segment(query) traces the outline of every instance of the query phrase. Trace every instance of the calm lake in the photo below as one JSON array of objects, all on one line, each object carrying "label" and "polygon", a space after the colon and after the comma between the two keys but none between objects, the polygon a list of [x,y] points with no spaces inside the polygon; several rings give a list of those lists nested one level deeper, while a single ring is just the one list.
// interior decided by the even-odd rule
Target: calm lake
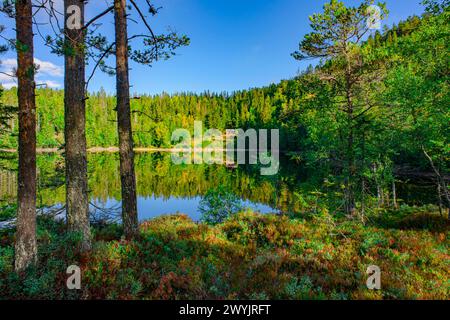
[{"label": "calm lake", "polygon": [[[242,201],[244,206],[263,213],[277,213],[300,212],[306,202],[339,201],[341,195],[335,192],[323,193],[327,192],[323,176],[318,172],[305,170],[291,161],[281,158],[279,174],[272,176],[261,176],[258,166],[241,166],[234,168],[218,165],[176,165],[172,163],[170,153],[154,153],[136,153],[136,171],[139,219],[143,220],[164,214],[185,213],[195,220],[200,219],[199,202],[208,190],[221,186],[238,196]],[[120,214],[120,182],[118,153],[92,153],[88,155],[89,185],[92,211]],[[60,155],[54,154],[38,155],[38,206],[46,209],[62,207],[65,200],[64,175],[64,160]],[[17,160],[2,161],[0,172],[0,205],[15,203],[17,184],[15,168]],[[409,183],[398,183],[398,193],[403,203],[412,204],[434,203],[433,189],[430,185]]]}]

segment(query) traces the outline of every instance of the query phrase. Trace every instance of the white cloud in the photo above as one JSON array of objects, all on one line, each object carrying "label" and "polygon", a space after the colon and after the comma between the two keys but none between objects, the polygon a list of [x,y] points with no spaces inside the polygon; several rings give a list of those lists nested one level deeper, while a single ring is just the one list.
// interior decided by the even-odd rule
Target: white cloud
[{"label": "white cloud", "polygon": [[48,88],[57,89],[61,88],[61,84],[58,82],[50,80],[42,80],[44,81],[37,80],[37,84],[45,84]]},{"label": "white cloud", "polygon": [[[53,89],[58,89],[62,87],[62,85],[58,82],[50,80],[37,80],[36,83],[39,87],[47,87]],[[4,80],[1,80],[0,82],[1,86],[5,89],[9,89],[13,87],[17,87],[17,83],[9,80],[10,81],[4,82]]]},{"label": "white cloud", "polygon": [[[63,68],[48,61],[45,61],[35,58],[34,63],[39,66],[38,72],[36,76],[36,84],[45,84],[47,87],[56,89],[61,88],[62,85],[58,82],[53,80],[47,79],[42,79],[41,80],[42,76],[51,77],[62,77],[64,73],[63,72]],[[5,72],[0,74],[0,82],[5,89],[9,89],[13,87],[17,86],[15,79],[17,78],[8,76],[7,74],[15,74],[14,70],[17,68],[17,63],[16,59],[6,59],[1,61],[0,66],[0,71]]]},{"label": "white cloud", "polygon": [[[56,77],[62,77],[63,75],[63,68],[60,66],[53,64],[52,62],[40,60],[41,59],[34,58],[34,62],[38,67],[38,74],[46,75]],[[8,71],[5,72],[10,72],[17,67],[17,63],[16,59],[4,59],[6,60],[2,60],[0,65],[3,69]]]},{"label": "white cloud", "polygon": [[5,82],[7,83],[1,82],[1,86],[5,89],[11,89],[13,87],[17,87],[17,84],[14,82]]},{"label": "white cloud", "polygon": [[1,73],[0,74],[0,81],[2,82],[6,81],[4,82],[8,82],[11,81],[15,79],[15,77],[12,77],[7,74]]},{"label": "white cloud", "polygon": [[16,78],[3,73],[0,73],[0,83],[4,89],[9,89],[12,87],[17,86],[16,81],[15,83]]},{"label": "white cloud", "polygon": [[34,60],[35,64],[39,66],[38,73],[40,73],[56,77],[62,77],[63,75],[63,67],[59,66],[47,61],[43,61],[36,58]]},{"label": "white cloud", "polygon": [[16,59],[8,59],[4,60],[1,60],[0,66],[3,67],[7,67],[8,69],[15,68],[17,65],[17,63]]}]

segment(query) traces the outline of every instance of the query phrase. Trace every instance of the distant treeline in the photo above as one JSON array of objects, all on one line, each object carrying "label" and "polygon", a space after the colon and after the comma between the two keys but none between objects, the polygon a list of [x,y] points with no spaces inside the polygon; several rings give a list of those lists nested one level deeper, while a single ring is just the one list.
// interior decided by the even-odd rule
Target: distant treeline
[{"label": "distant treeline", "polygon": [[[362,114],[358,115],[355,131],[355,155],[364,162],[360,167],[369,168],[368,164],[378,162],[379,166],[388,166],[392,163],[410,163],[429,168],[429,162],[423,153],[423,148],[441,166],[449,160],[449,100],[448,89],[449,61],[448,57],[450,36],[447,11],[439,15],[425,15],[421,17],[412,17],[396,26],[371,35],[362,48],[363,58],[378,67],[379,81],[368,83],[366,89],[370,96],[370,107]],[[131,100],[135,147],[171,147],[171,133],[178,128],[193,129],[193,121],[203,121],[205,128],[215,128],[222,130],[229,128],[279,128],[281,150],[296,152],[298,159],[308,164],[324,166],[332,162],[339,167],[339,159],[346,158],[339,154],[344,150],[342,135],[348,125],[342,110],[337,106],[339,99],[345,99],[335,93],[329,79],[322,78],[322,70],[327,70],[328,75],[333,68],[333,61],[328,61],[310,68],[294,79],[265,87],[230,93],[176,94],[142,95]],[[108,147],[117,145],[117,135],[115,107],[115,98],[101,90],[90,95],[87,101],[87,141],[89,147]],[[41,89],[37,91],[38,118],[38,147],[60,147],[64,144],[63,94],[62,90]],[[4,148],[15,148],[17,144],[17,119],[10,120],[13,134],[0,136],[0,145]],[[4,92],[2,99],[5,105],[16,105],[17,94],[14,88]],[[361,105],[367,103],[356,97]]]},{"label": "distant treeline", "polygon": [[[285,81],[278,85],[274,85],[268,88],[256,89],[228,94],[224,93],[220,94],[207,93],[199,94],[178,94],[172,95],[164,94],[151,96],[147,95],[142,95],[132,100],[132,122],[136,147],[171,147],[171,133],[178,128],[194,129],[194,121],[203,121],[203,129],[215,128],[221,130],[237,128],[271,128],[278,127],[280,123],[277,116],[283,110],[299,107],[297,97],[301,94],[298,81]],[[90,95],[87,101],[87,141],[89,147],[104,147],[117,146],[117,135],[115,105],[115,97],[107,94],[102,90]],[[38,147],[60,147],[64,142],[64,115],[63,90],[37,89],[38,117]],[[9,136],[1,136],[0,141],[1,147],[15,148],[17,144],[17,119],[9,120],[14,134]],[[15,88],[4,92],[3,102],[7,105],[16,104],[17,96]],[[286,135],[284,139],[292,140]],[[291,148],[295,148],[295,144],[291,144]]]}]

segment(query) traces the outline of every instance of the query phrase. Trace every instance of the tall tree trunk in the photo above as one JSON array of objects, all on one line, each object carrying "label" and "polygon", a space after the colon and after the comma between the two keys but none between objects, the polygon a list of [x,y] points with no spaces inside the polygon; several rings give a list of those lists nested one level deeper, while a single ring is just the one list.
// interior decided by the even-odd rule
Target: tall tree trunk
[{"label": "tall tree trunk", "polygon": [[17,61],[19,130],[19,157],[18,180],[18,196],[17,226],[15,249],[15,269],[18,271],[24,270],[27,266],[36,262],[37,256],[36,231],[36,115],[35,92],[33,52],[32,7],[31,0],[18,0],[15,4],[16,13]]},{"label": "tall tree trunk", "polygon": [[[84,0],[64,0],[65,20],[65,39],[66,43],[65,66],[65,87],[64,94],[65,116],[65,150],[66,172],[66,208],[68,231],[80,233],[82,237],[82,250],[89,250],[91,238],[89,220],[89,208],[87,168],[85,121],[85,102],[86,98],[85,85],[85,63],[84,32],[81,28],[84,24]],[[78,14],[67,10],[69,7],[75,5],[80,9],[80,16],[74,18],[80,20],[79,26],[75,27],[69,24],[68,18],[73,18],[73,14]]]},{"label": "tall tree trunk", "polygon": [[136,181],[134,167],[134,157],[131,121],[129,86],[128,53],[127,23],[126,10],[126,0],[114,0],[115,12],[116,55],[116,79],[117,101],[118,132],[120,156],[120,169],[122,197],[122,217],[124,228],[125,237],[129,240],[138,234],[137,200],[136,195]]}]

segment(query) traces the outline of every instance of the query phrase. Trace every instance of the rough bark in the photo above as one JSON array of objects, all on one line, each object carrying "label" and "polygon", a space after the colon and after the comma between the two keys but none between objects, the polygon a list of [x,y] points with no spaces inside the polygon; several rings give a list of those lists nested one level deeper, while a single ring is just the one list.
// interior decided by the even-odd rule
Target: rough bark
[{"label": "rough bark", "polygon": [[35,263],[37,258],[36,231],[36,115],[35,92],[33,52],[32,7],[31,0],[18,0],[15,5],[16,13],[17,61],[18,94],[19,140],[18,195],[17,226],[15,248],[15,267],[16,271],[21,271],[31,264]]},{"label": "rough bark", "polygon": [[120,169],[122,197],[122,215],[125,237],[128,239],[134,238],[138,233],[137,199],[136,196],[136,182],[134,164],[133,139],[132,135],[129,85],[128,54],[127,24],[126,11],[126,0],[114,0],[115,16],[116,52],[116,79],[117,101],[118,135],[119,139]]},{"label": "rough bark", "polygon": [[[82,237],[82,250],[89,250],[91,237],[90,233],[89,214],[88,182],[87,175],[87,149],[86,144],[85,121],[86,117],[85,112],[85,63],[84,34],[81,29],[70,29],[66,22],[65,27],[65,43],[66,47],[65,60],[65,81],[64,94],[65,116],[65,141],[66,185],[66,205],[67,225],[69,231],[79,233]],[[72,5],[76,5],[80,8],[81,16],[81,27],[84,23],[84,0],[64,0],[65,22],[72,13],[67,13],[67,8]]]}]

